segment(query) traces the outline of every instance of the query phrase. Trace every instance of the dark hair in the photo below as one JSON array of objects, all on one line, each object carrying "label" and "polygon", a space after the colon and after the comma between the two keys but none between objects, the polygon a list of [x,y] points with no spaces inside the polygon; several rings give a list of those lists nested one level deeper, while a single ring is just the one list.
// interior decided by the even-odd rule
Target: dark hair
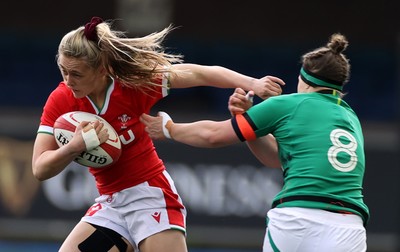
[{"label": "dark hair", "polygon": [[348,82],[350,75],[350,65],[349,61],[343,53],[343,51],[348,47],[348,42],[344,35],[337,33],[332,35],[331,35],[330,39],[326,46],[318,48],[312,51],[307,53],[302,56],[302,68],[306,71],[314,75],[323,78],[321,79],[331,80],[337,83],[341,86]]}]

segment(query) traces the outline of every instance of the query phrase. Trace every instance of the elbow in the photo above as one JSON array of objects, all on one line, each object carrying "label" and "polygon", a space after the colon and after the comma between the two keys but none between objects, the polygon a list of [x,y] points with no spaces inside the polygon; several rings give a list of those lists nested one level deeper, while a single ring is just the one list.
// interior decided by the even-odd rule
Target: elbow
[{"label": "elbow", "polygon": [[36,177],[36,179],[40,182],[42,182],[46,180],[48,178],[40,177]]},{"label": "elbow", "polygon": [[46,178],[42,175],[44,174],[42,174],[35,169],[33,169],[33,176],[39,181],[44,181]]},{"label": "elbow", "polygon": [[35,178],[39,181],[43,181],[48,179],[48,176],[45,176],[47,175],[35,166],[33,164],[32,170],[34,178]]},{"label": "elbow", "polygon": [[273,169],[277,168],[281,168],[281,162],[278,160],[273,159],[269,158],[262,159],[258,158],[259,160],[262,164],[263,165],[268,168],[273,168]]},{"label": "elbow", "polygon": [[269,164],[270,168],[274,168],[281,169],[282,167],[280,160],[272,160],[271,164],[270,165]]},{"label": "elbow", "polygon": [[271,155],[266,158],[265,159],[264,161],[266,166],[272,168],[280,168],[282,167],[281,160],[280,160],[278,152],[276,151],[275,155]]}]

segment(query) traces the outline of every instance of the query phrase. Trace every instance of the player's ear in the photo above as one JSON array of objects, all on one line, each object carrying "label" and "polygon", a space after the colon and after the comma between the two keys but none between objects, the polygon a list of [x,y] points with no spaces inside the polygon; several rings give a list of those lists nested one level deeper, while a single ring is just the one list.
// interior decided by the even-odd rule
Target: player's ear
[{"label": "player's ear", "polygon": [[102,64],[100,64],[95,70],[98,74],[107,75],[108,75],[108,72],[106,66],[105,66]]},{"label": "player's ear", "polygon": [[99,68],[99,72],[102,74],[107,74],[106,68],[104,66],[100,66]]}]

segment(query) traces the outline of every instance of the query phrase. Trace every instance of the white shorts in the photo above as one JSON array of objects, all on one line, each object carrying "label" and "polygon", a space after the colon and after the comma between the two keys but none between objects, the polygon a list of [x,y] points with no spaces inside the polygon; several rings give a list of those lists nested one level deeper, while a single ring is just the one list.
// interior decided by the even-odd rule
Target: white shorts
[{"label": "white shorts", "polygon": [[150,180],[135,186],[110,195],[102,195],[96,198],[96,203],[91,206],[82,220],[82,221],[105,227],[113,230],[119,233],[131,243],[137,252],[139,242],[148,237],[163,230],[176,229],[186,232],[186,210],[178,194],[173,181],[166,170],[163,173]]},{"label": "white shorts", "polygon": [[363,225],[362,218],[357,215],[351,214],[341,214],[317,209],[313,209],[292,207],[287,207],[283,208],[277,208],[271,209],[268,213],[268,221],[263,248],[263,252],[277,251],[284,252],[298,252],[302,251],[309,252],[331,252],[355,252],[366,251],[367,247],[366,240],[366,231]]}]

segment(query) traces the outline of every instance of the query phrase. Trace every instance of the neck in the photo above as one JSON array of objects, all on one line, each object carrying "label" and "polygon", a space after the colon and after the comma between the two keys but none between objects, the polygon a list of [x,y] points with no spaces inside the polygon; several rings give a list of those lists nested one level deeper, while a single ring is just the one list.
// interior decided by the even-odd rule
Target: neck
[{"label": "neck", "polygon": [[106,77],[106,79],[103,83],[105,84],[99,85],[99,86],[95,91],[88,95],[88,96],[93,103],[98,107],[102,107],[104,104],[106,96],[107,91],[110,85],[111,85],[113,81],[110,77]]}]

